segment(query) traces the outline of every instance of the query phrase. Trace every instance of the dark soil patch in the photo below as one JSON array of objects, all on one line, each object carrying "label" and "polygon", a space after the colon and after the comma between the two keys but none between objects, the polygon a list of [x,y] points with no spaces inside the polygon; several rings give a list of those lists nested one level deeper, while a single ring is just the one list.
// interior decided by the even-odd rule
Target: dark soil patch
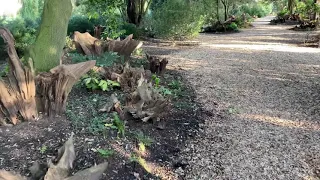
[{"label": "dark soil patch", "polygon": [[[51,158],[56,155],[57,149],[62,146],[71,133],[75,132],[75,140],[76,160],[74,164],[74,172],[90,167],[105,161],[109,162],[109,166],[102,179],[135,179],[134,173],[138,173],[141,179],[181,179],[184,177],[177,177],[174,172],[176,168],[180,167],[185,168],[185,164],[180,161],[178,155],[186,140],[195,136],[197,132],[201,120],[199,105],[194,101],[195,96],[192,88],[182,85],[182,89],[177,96],[172,98],[172,106],[171,110],[159,125],[164,128],[159,129],[158,124],[146,123],[134,120],[128,121],[126,125],[125,138],[118,137],[116,130],[106,129],[104,125],[114,116],[110,115],[95,113],[112,93],[94,92],[89,92],[78,83],[73,89],[69,97],[69,101],[67,117],[62,117],[49,120],[44,118],[36,122],[23,123],[14,127],[0,127],[0,169],[4,169],[20,173],[29,176],[29,168],[35,160],[45,163],[47,158]],[[146,136],[152,138],[153,142],[141,156],[145,160],[147,168],[143,168],[140,164],[144,165],[143,161],[139,164],[133,155],[138,150],[138,141],[136,137],[137,132],[141,132]],[[166,86],[174,80],[180,80],[183,85],[185,81],[176,71],[168,71],[165,76],[161,80],[161,85]],[[114,155],[107,158],[97,152],[98,149],[109,150],[114,151]],[[121,91],[116,91],[120,100],[123,95]],[[150,173],[146,171],[150,168]]]}]

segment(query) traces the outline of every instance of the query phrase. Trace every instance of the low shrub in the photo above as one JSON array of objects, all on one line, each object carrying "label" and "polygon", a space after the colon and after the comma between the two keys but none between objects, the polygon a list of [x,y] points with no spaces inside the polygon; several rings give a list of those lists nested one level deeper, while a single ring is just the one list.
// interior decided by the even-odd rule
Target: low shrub
[{"label": "low shrub", "polygon": [[68,31],[68,35],[70,35],[74,33],[74,31],[78,31],[82,33],[87,32],[93,34],[94,30],[95,23],[97,23],[93,21],[95,20],[91,20],[87,17],[89,16],[79,15],[75,15],[71,17],[69,21],[68,28],[67,33]]},{"label": "low shrub", "polygon": [[235,22],[233,22],[227,26],[227,31],[235,31],[235,32],[239,31],[238,26]]},{"label": "low shrub", "polygon": [[[21,57],[25,54],[28,47],[35,42],[36,37],[36,33],[40,23],[40,19],[36,20],[26,19],[20,17],[12,18],[8,18],[4,17],[0,19],[0,27],[5,27],[9,29],[15,39],[15,46],[19,57]],[[1,37],[0,40],[0,49],[4,49],[5,44]],[[1,54],[3,53],[5,52],[1,52]]]},{"label": "low shrub", "polygon": [[199,2],[194,1],[172,0],[171,1],[167,1],[163,3],[151,13],[151,15],[144,22],[149,21],[146,28],[153,33],[156,37],[168,39],[177,39],[177,40],[193,38],[197,36],[202,26],[204,21]]}]

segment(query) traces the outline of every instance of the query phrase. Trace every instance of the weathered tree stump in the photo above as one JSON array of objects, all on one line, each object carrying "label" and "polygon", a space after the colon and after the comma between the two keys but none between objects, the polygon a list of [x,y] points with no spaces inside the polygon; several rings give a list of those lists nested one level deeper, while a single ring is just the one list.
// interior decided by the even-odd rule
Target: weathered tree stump
[{"label": "weathered tree stump", "polygon": [[159,57],[155,56],[153,56],[146,54],[147,58],[149,62],[149,70],[153,73],[160,75],[163,75],[166,69],[166,65],[168,64],[168,60],[166,58],[160,59]]},{"label": "weathered tree stump", "polygon": [[68,95],[71,90],[73,86],[80,78],[84,74],[90,70],[95,65],[95,61],[88,61],[86,62],[69,65],[61,65],[57,67],[52,69],[48,72],[40,73],[36,78],[37,95],[38,109],[41,112],[43,112],[50,117],[53,117],[57,115],[61,115],[66,109]]},{"label": "weathered tree stump", "polygon": [[0,125],[9,123],[16,124],[19,122],[18,115],[20,115],[22,120],[29,121],[38,120],[38,110],[50,116],[60,115],[65,112],[67,99],[69,93],[73,85],[80,77],[91,69],[95,65],[95,61],[90,61],[82,63],[70,65],[60,65],[50,70],[50,72],[44,72],[39,74],[35,77],[33,70],[33,64],[31,60],[29,60],[29,67],[23,65],[19,59],[14,46],[14,38],[8,29],[0,28],[0,34],[7,45],[7,50],[9,57],[9,64],[10,70],[6,81],[0,79]]},{"label": "weathered tree stump", "polygon": [[0,34],[4,41],[7,45],[7,50],[9,57],[9,66],[10,70],[8,76],[8,83],[6,83],[2,80],[0,80],[0,117],[5,117],[13,124],[18,124],[18,114],[20,114],[24,120],[30,121],[38,119],[38,114],[36,106],[35,95],[35,88],[34,77],[31,69],[27,67],[23,66],[20,60],[14,47],[14,39],[12,35],[9,30],[4,28],[0,28]]},{"label": "weathered tree stump", "polygon": [[74,34],[74,41],[76,48],[78,52],[83,54],[84,55],[98,55],[98,56],[107,51],[116,52],[120,55],[122,55],[126,57],[130,56],[134,50],[142,46],[142,42],[134,40],[132,34],[130,35],[125,39],[121,41],[119,40],[110,40],[104,41],[91,36],[88,32],[84,33],[81,33],[76,31]]}]

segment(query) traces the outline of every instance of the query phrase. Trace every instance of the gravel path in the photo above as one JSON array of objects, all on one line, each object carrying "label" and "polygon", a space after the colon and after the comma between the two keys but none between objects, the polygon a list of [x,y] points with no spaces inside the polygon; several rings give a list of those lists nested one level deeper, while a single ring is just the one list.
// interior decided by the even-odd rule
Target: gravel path
[{"label": "gravel path", "polygon": [[170,55],[170,68],[178,69],[183,72],[196,91],[198,100],[203,106],[206,113],[202,133],[193,140],[189,142],[182,155],[189,161],[189,165],[184,172],[185,179],[252,179],[256,180],[267,179],[320,179],[320,49],[299,47],[295,44],[303,42],[307,32],[296,32],[288,30],[289,26],[272,26],[267,23],[272,18],[268,17],[257,20],[254,24],[255,27],[235,34],[221,35],[202,35],[198,38],[204,43],[200,47],[182,50],[173,50]]}]

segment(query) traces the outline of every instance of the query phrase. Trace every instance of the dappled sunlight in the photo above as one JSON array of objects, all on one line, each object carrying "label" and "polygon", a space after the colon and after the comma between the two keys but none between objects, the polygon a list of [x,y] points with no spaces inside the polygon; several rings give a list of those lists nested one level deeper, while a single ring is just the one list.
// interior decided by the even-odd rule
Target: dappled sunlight
[{"label": "dappled sunlight", "polygon": [[57,49],[54,47],[50,47],[49,49],[49,53],[52,54],[56,54],[57,53]]},{"label": "dappled sunlight", "polygon": [[[147,172],[159,177],[162,179],[165,179],[172,180],[176,179],[175,174],[171,169],[165,166],[162,166],[157,163],[148,161],[144,158],[148,158],[150,153],[149,151],[148,151],[144,153],[141,152],[135,148],[134,147],[134,152],[139,156],[137,159],[138,162]],[[129,160],[132,159],[132,152],[129,152],[124,149],[121,145],[114,143],[112,143],[111,146],[117,153],[123,157],[124,157]]]},{"label": "dappled sunlight", "polygon": [[237,115],[241,118],[243,118],[251,120],[264,122],[279,126],[281,126],[291,128],[295,128],[311,130],[319,131],[320,129],[320,125],[315,123],[303,120],[296,121],[292,120],[279,118],[277,117],[273,117],[265,115],[251,114],[239,114],[241,115]]}]

